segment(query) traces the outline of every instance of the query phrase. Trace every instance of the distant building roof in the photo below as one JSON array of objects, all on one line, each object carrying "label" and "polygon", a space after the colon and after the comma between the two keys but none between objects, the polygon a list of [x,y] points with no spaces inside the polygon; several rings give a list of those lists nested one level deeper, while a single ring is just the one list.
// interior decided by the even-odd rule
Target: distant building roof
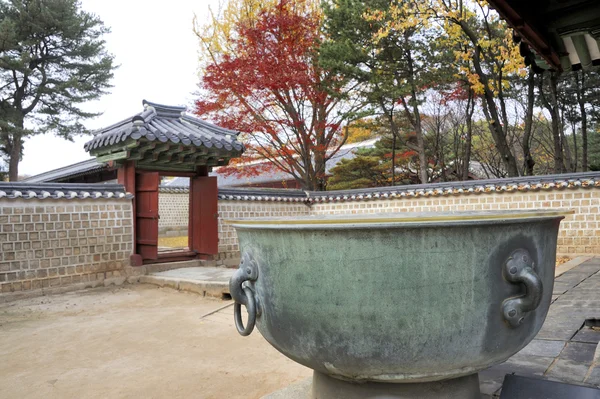
[{"label": "distant building roof", "polygon": [[[286,181],[294,179],[292,175],[278,169],[264,172],[257,176],[237,176],[233,175],[225,176],[219,173],[218,169],[210,173],[210,176],[217,176],[217,187],[236,187],[250,185],[258,185],[266,183]],[[359,142],[345,145],[340,148],[338,152],[327,161],[326,168],[326,174],[330,174],[331,169],[337,165],[343,159],[353,159],[356,155],[356,150],[360,148],[372,148],[379,138]],[[161,187],[165,188],[169,187],[173,189],[176,187],[189,187],[189,178],[185,177],[177,177],[162,184]],[[264,161],[266,164],[268,161]]]},{"label": "distant building roof", "polygon": [[[295,179],[292,175],[278,169],[262,173],[257,176],[243,176],[241,177],[233,175],[226,176],[220,175],[218,169],[211,174],[218,177],[218,187],[233,187],[247,185],[251,184],[254,185],[271,182],[284,181]],[[336,154],[329,159],[326,164],[326,175],[331,175],[331,169],[337,165],[342,159],[353,159],[356,155],[356,150],[363,148],[372,148],[379,139],[379,138],[343,145]],[[183,183],[183,179],[177,181]]]},{"label": "distant building roof", "polygon": [[22,182],[32,183],[53,182],[58,182],[64,179],[76,177],[95,173],[105,169],[109,166],[104,162],[99,162],[94,158],[49,171],[23,179]]},{"label": "distant building roof", "polygon": [[167,169],[181,169],[186,165],[192,169],[200,165],[216,166],[227,164],[230,158],[239,156],[243,151],[243,145],[236,139],[239,132],[219,127],[195,117],[185,114],[185,107],[169,106],[153,103],[143,100],[143,112],[94,133],[94,138],[84,145],[85,150],[102,161],[115,160],[113,161],[135,160],[138,166],[163,166]]}]

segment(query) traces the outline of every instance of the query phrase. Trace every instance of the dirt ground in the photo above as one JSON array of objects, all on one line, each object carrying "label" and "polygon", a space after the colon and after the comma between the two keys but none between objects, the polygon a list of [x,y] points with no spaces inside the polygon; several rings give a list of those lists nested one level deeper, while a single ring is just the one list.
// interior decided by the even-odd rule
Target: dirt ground
[{"label": "dirt ground", "polygon": [[200,317],[228,303],[213,299],[203,298],[195,294],[147,285],[130,285],[118,288],[103,288],[0,304],[0,398],[257,398],[312,375],[310,370],[291,361],[271,347],[256,330],[248,337],[240,337],[233,326],[231,306],[207,317]]}]

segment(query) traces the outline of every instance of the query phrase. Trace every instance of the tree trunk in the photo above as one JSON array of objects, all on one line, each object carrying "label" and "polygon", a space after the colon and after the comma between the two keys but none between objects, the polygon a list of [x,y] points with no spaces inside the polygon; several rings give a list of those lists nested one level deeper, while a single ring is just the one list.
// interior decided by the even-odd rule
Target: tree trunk
[{"label": "tree trunk", "polygon": [[396,160],[395,158],[397,138],[399,133],[398,128],[394,120],[393,115],[393,107],[388,111],[383,98],[380,98],[379,100],[382,110],[385,114],[389,121],[390,127],[392,134],[392,160],[391,169],[392,179],[391,186],[395,186],[395,164]]},{"label": "tree trunk", "polygon": [[23,143],[21,135],[18,133],[10,134],[11,138],[10,152],[9,165],[9,182],[16,182],[18,179],[18,175],[19,173],[18,168],[21,156],[22,147]]},{"label": "tree trunk", "polygon": [[[426,184],[428,181],[427,161],[425,151],[424,139],[422,130],[420,113],[418,104],[416,83],[414,74],[415,74],[412,56],[412,54],[408,46],[407,56],[409,77],[409,81],[411,89],[411,103],[413,110],[413,115],[412,119],[417,141],[419,161],[419,175],[422,184]],[[404,41],[408,42],[406,36]]]},{"label": "tree trunk", "polygon": [[563,123],[560,123],[559,134],[560,134],[561,146],[564,151],[564,172],[575,172],[575,169],[573,159],[571,155],[570,146],[566,137],[564,133],[564,127]]},{"label": "tree trunk", "polygon": [[574,152],[573,161],[573,172],[577,172],[579,159],[578,148],[577,137],[576,124],[574,121],[572,125],[573,139],[573,148]]},{"label": "tree trunk", "polygon": [[464,147],[464,154],[462,176],[462,180],[466,181],[469,177],[470,160],[471,156],[472,136],[472,117],[474,112],[475,106],[475,100],[473,91],[469,88],[466,112],[466,123],[467,129],[465,142]]},{"label": "tree trunk", "polygon": [[553,135],[554,149],[555,173],[563,173],[567,170],[564,163],[563,148],[561,138],[561,129],[558,99],[558,91],[557,87],[558,83],[558,74],[555,72],[551,72],[550,77],[551,105],[552,129]]},{"label": "tree trunk", "polygon": [[14,131],[8,133],[9,141],[7,151],[9,155],[9,182],[15,182],[18,180],[19,172],[18,168],[22,153],[23,143],[23,133],[24,121],[23,116],[19,114],[20,115],[15,116],[15,127]]},{"label": "tree trunk", "polygon": [[558,107],[557,88],[558,76],[556,72],[550,72],[549,86],[551,95],[550,102],[546,99],[543,90],[543,79],[540,80],[540,96],[544,106],[550,114],[552,131],[554,152],[553,156],[554,160],[554,173],[564,173],[565,169],[563,157],[563,149],[561,144],[560,123],[558,112]]},{"label": "tree trunk", "polygon": [[391,169],[392,175],[392,181],[391,186],[395,186],[395,172],[396,154],[396,150],[397,138],[396,133],[393,129],[392,134],[392,171]]},{"label": "tree trunk", "polygon": [[484,102],[485,100],[484,112],[494,141],[502,159],[503,165],[509,177],[515,177],[519,175],[516,159],[507,141],[505,133],[500,123],[500,116],[495,101],[495,97],[489,83],[489,76],[484,70],[481,64],[481,54],[482,50],[479,44],[479,38],[464,20],[455,21],[469,38],[474,47],[474,55],[472,58],[474,68],[484,88]]},{"label": "tree trunk", "polygon": [[588,148],[587,125],[587,116],[585,106],[585,73],[581,70],[581,80],[578,79],[579,71],[573,74],[575,81],[577,101],[579,105],[581,120],[582,150],[582,171],[584,172],[588,171]]},{"label": "tree trunk", "polygon": [[535,161],[532,156],[531,151],[531,146],[533,122],[533,118],[535,95],[534,86],[535,88],[535,73],[532,68],[529,68],[529,73],[527,81],[527,106],[525,120],[524,132],[522,145],[524,154],[523,174],[527,176],[533,176],[534,172]]}]

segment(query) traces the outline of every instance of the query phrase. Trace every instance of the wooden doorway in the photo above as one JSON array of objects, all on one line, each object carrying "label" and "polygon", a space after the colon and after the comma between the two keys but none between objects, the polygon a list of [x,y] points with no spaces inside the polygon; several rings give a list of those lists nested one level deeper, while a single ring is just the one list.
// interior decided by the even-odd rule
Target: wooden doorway
[{"label": "wooden doorway", "polygon": [[140,255],[143,261],[158,259],[158,232],[159,214],[158,199],[160,176],[158,172],[145,172],[136,174],[135,194],[136,224],[136,253]]},{"label": "wooden doorway", "polygon": [[[147,171],[136,169],[134,162],[126,162],[118,169],[118,181],[124,185],[127,191],[134,193],[134,228],[135,252],[131,257],[131,264],[135,266],[151,263],[188,260],[193,259],[212,259],[212,256],[218,254],[218,193],[216,177],[209,177],[207,168],[199,168],[196,173]],[[190,178],[189,202],[188,248],[184,248],[180,251],[162,253],[158,251],[159,237],[159,193],[161,176],[182,176]]]}]

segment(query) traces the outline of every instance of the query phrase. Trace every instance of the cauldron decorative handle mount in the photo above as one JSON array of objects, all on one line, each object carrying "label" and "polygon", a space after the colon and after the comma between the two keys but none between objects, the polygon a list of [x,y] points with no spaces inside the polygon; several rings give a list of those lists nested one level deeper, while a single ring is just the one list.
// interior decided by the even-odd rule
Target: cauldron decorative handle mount
[{"label": "cauldron decorative handle mount", "polygon": [[511,328],[515,328],[520,326],[524,322],[526,314],[536,309],[539,305],[541,301],[543,290],[542,282],[535,270],[535,265],[531,256],[526,249],[521,248],[512,252],[505,262],[503,273],[507,281],[513,284],[524,284],[527,292],[522,296],[509,298],[503,301],[502,308],[504,318]]},{"label": "cauldron decorative handle mount", "polygon": [[[239,267],[230,279],[230,293],[234,301],[234,317],[236,328],[239,334],[243,336],[247,336],[253,331],[255,324],[258,310],[254,292],[245,282],[249,282],[256,281],[258,277],[258,267],[250,252],[244,252]],[[248,314],[248,320],[246,326],[243,325],[241,314],[241,304],[246,306]]]}]

